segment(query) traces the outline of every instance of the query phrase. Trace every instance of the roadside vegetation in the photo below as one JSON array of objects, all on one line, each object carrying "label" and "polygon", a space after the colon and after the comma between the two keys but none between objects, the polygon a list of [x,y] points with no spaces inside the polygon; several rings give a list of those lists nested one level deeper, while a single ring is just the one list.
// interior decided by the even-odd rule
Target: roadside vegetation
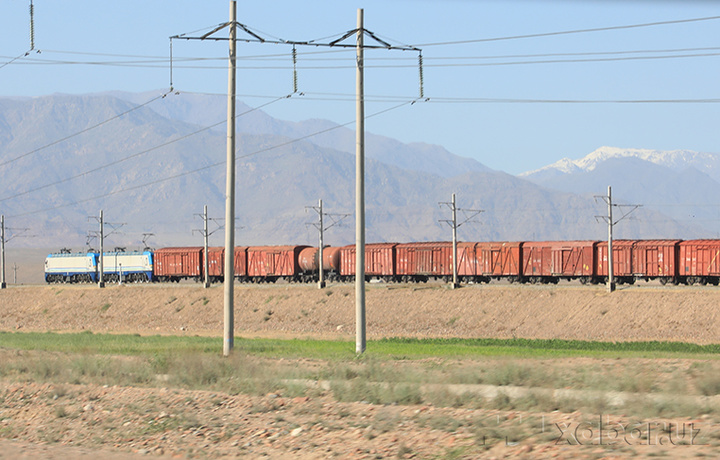
[{"label": "roadside vegetation", "polygon": [[448,340],[386,339],[368,342],[368,352],[359,357],[354,354],[354,343],[342,341],[258,339],[237,339],[232,357],[221,357],[221,339],[203,337],[153,336],[95,334],[0,333],[0,378],[6,381],[63,384],[82,384],[180,388],[262,396],[272,393],[293,397],[323,393],[343,402],[367,402],[377,404],[431,404],[435,406],[552,412],[588,411],[597,413],[613,408],[651,416],[697,416],[717,413],[720,409],[714,396],[720,394],[720,365],[718,347],[668,342],[635,342],[617,343],[516,339]]}]

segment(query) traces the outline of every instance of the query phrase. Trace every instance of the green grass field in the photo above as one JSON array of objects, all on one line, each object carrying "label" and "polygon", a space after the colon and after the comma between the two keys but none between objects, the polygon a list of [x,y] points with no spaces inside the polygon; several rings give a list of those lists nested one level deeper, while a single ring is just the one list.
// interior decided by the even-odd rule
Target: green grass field
[{"label": "green grass field", "polygon": [[[378,359],[460,358],[465,359],[499,356],[529,358],[588,357],[627,358],[635,357],[666,358],[689,357],[711,359],[720,357],[720,344],[702,345],[678,342],[597,342],[573,340],[491,339],[423,339],[389,338],[368,342],[365,355]],[[34,333],[0,332],[0,347],[8,349],[49,351],[119,355],[135,355],[189,352],[215,354],[222,352],[222,339],[209,337],[153,336],[81,333]],[[282,358],[347,359],[356,358],[354,342],[304,339],[256,339],[235,338],[235,350],[240,353],[266,357]]]},{"label": "green grass field", "polygon": [[[620,343],[550,340],[502,339],[385,339],[368,342],[366,354],[356,356],[354,342],[300,339],[236,339],[234,352],[228,357],[222,357],[222,339],[205,337],[151,336],[80,333],[0,333],[0,378],[9,381],[30,381],[63,384],[87,384],[168,387],[261,395],[276,392],[288,395],[302,395],[319,389],[308,382],[326,382],[324,389],[341,401],[365,401],[384,404],[433,404],[438,406],[473,407],[551,411],[602,410],[607,407],[607,398],[601,396],[549,397],[554,389],[570,389],[587,392],[622,392],[635,395],[632,410],[655,415],[681,414],[691,416],[714,413],[720,409],[698,398],[720,394],[720,346],[667,342],[626,342]],[[522,397],[510,398],[501,391],[490,401],[478,398],[476,389],[482,386],[526,388]],[[643,395],[667,395],[666,402],[649,401]],[[690,396],[691,401],[676,399],[674,395]],[[459,392],[452,386],[469,386]]]}]

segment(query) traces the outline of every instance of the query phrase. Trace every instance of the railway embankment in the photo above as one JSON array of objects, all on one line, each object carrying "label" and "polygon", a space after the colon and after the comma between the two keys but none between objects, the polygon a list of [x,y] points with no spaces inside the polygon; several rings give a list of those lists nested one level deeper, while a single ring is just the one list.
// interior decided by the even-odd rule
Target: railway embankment
[{"label": "railway embankment", "polygon": [[[506,285],[472,286],[451,290],[442,285],[368,285],[366,297],[367,334],[369,339],[388,337],[477,338],[530,338],[605,341],[679,341],[703,344],[720,342],[720,289],[711,287],[670,287],[650,286],[624,287],[609,295],[602,286],[526,286]],[[94,285],[65,285],[13,287],[0,291],[0,331],[35,331],[157,334],[222,336],[223,306],[223,287],[216,286],[206,289],[194,284],[176,285],[112,285],[100,290]],[[337,285],[321,290],[312,285],[235,286],[235,332],[239,336],[307,337],[353,339],[355,332],[355,297],[353,285]]]}]

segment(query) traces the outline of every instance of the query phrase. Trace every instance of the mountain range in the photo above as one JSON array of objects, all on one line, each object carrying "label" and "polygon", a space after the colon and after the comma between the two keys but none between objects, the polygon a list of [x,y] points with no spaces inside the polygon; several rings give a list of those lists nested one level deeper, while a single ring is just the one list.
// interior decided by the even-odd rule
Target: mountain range
[{"label": "mountain range", "polygon": [[714,199],[720,192],[720,155],[686,150],[661,151],[642,149],[624,149],[609,147],[602,147],[578,160],[563,159],[541,169],[524,173],[519,176],[542,186],[573,193],[586,193],[605,194],[608,185],[613,184],[613,202],[642,205],[644,209],[654,209],[692,228],[704,237],[720,237],[720,200]]},{"label": "mountain range", "polygon": [[[171,94],[146,103],[160,94],[107,93],[82,95],[55,95],[33,98],[0,98],[0,209],[12,234],[34,237],[12,240],[15,245],[82,249],[98,242],[91,237],[101,208],[108,224],[106,246],[140,246],[144,237],[153,246],[202,245],[200,218],[204,204],[209,206],[211,244],[222,244],[225,182],[225,98],[192,94]],[[472,159],[458,157],[440,146],[417,143],[406,144],[393,139],[366,133],[366,233],[368,242],[450,240],[449,209],[444,203],[457,195],[460,240],[603,239],[607,228],[596,216],[604,213],[604,202],[594,199],[624,173],[627,184],[617,185],[619,202],[650,196],[671,206],[644,206],[615,229],[617,238],[689,238],[708,235],[715,227],[682,218],[687,209],[680,206],[692,191],[698,199],[720,187],[712,175],[718,168],[698,169],[702,156],[687,154],[688,161],[662,165],[636,155],[611,155],[592,164],[565,161],[575,169],[549,167],[517,177],[493,170]],[[237,106],[237,244],[317,244],[317,231],[309,224],[318,219],[316,213],[307,209],[323,199],[325,211],[341,223],[326,231],[325,242],[334,246],[354,242],[355,132],[326,120],[282,121],[244,105]],[[674,185],[681,179],[687,188],[669,187],[661,196],[658,175]],[[707,207],[701,223],[711,221],[713,207]],[[484,210],[479,216],[465,222],[472,210]]]}]

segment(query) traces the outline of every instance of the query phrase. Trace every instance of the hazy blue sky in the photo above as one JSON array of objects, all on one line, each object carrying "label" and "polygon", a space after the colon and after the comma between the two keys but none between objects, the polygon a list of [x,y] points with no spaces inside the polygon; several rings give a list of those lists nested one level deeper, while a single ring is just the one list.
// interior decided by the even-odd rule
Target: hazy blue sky
[{"label": "hazy blue sky", "polygon": [[[424,60],[424,94],[430,101],[400,107],[368,120],[366,130],[403,140],[441,144],[455,154],[474,158],[488,166],[514,174],[544,166],[563,157],[579,158],[603,145],[667,150],[686,149],[720,153],[720,88],[720,18],[720,1],[585,1],[357,0],[297,1],[238,1],[238,21],[269,39],[328,41],[356,27],[357,8],[364,8],[365,28],[393,44],[409,44],[422,48]],[[228,0],[157,0],[110,2],[94,0],[35,0],[34,42],[37,52],[7,63],[30,48],[28,0],[0,0],[0,96],[33,96],[57,93],[84,93],[114,90],[140,92],[170,87],[169,36],[192,32],[195,37],[228,20]],[[279,119],[326,118],[342,124],[354,120],[355,51],[298,46],[298,89],[306,94],[268,105],[266,111]],[[284,44],[239,44],[238,92],[245,103],[256,106],[293,91],[292,48]],[[417,52],[370,50],[366,54],[366,114],[373,114],[419,97],[419,77]],[[174,40],[173,87],[184,92],[226,93],[227,89],[227,42],[194,42]],[[701,18],[714,19],[626,28],[619,27]]]}]

